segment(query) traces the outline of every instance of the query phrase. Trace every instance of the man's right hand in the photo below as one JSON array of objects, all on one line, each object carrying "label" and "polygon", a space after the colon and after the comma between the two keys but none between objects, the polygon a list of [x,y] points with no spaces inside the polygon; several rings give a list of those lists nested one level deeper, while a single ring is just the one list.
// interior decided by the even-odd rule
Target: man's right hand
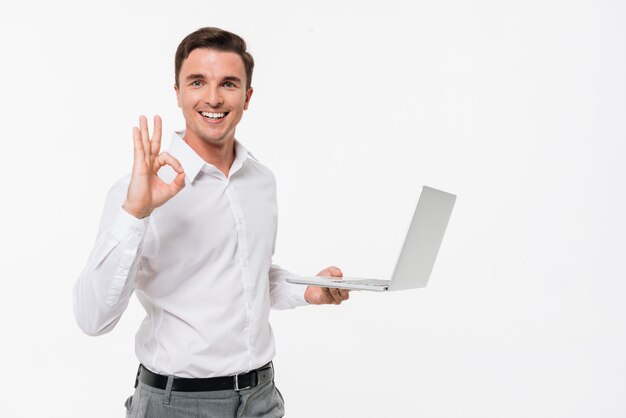
[{"label": "man's right hand", "polygon": [[[154,116],[154,132],[151,140],[149,135],[146,116],[139,117],[140,127],[133,127],[134,157],[132,174],[126,200],[123,205],[124,210],[140,219],[149,216],[153,210],[166,202],[185,187],[185,174],[179,161],[166,152],[159,154],[162,131],[162,122],[159,116]],[[168,164],[178,173],[174,180],[168,184],[162,181],[157,174],[160,168]]]}]

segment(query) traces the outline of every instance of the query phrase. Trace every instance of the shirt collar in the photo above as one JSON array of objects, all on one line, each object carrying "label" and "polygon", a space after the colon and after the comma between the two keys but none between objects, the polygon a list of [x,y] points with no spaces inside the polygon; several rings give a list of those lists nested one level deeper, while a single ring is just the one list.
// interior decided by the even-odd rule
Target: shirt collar
[{"label": "shirt collar", "polygon": [[[185,172],[187,181],[191,183],[195,180],[200,171],[205,171],[209,173],[218,171],[215,166],[203,160],[184,140],[185,130],[177,131],[173,134],[171,143],[167,151],[180,162]],[[235,158],[229,172],[229,177],[242,168],[248,157],[257,160],[239,141],[235,140]]]}]

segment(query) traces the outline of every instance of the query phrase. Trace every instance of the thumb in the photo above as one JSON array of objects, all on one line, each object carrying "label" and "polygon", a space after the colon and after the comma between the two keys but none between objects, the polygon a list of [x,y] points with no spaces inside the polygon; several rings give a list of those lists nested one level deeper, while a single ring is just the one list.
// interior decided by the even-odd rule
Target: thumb
[{"label": "thumb", "polygon": [[185,172],[180,172],[182,173],[178,173],[174,180],[173,180],[171,184],[173,185],[175,189],[174,192],[177,193],[185,187]]},{"label": "thumb", "polygon": [[337,267],[333,266],[332,266],[328,268],[328,270],[333,277],[342,277],[343,275],[342,271]]}]

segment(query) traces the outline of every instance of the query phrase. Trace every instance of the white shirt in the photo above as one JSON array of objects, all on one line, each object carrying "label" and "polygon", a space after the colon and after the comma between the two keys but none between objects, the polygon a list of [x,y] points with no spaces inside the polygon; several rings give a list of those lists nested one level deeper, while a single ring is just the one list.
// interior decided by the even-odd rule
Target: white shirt
[{"label": "white shirt", "polygon": [[[74,309],[76,320],[83,331],[90,335],[99,335],[111,331],[126,308],[133,291],[146,311],[146,316],[136,335],[136,354],[140,362],[156,373],[186,377],[204,377],[225,376],[252,370],[269,362],[275,354],[274,340],[269,320],[270,307],[281,309],[307,304],[303,296],[306,287],[288,284],[284,280],[292,274],[271,263],[276,241],[277,223],[276,184],[272,172],[253,157],[239,142],[235,143],[235,159],[227,177],[214,166],[201,159],[177,133],[173,138],[168,152],[179,160],[185,172],[186,184],[184,189],[145,219],[137,219],[122,209],[130,180],[129,175],[116,183],[108,194],[97,240],[86,265],[74,287]],[[164,181],[170,182],[176,174],[167,165],[158,174]]]}]

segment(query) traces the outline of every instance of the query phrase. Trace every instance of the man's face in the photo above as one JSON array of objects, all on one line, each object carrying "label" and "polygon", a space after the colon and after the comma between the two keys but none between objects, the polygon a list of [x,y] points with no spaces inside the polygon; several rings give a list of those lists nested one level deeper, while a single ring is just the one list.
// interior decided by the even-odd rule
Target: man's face
[{"label": "man's face", "polygon": [[248,105],[252,94],[252,87],[246,91],[246,75],[243,60],[236,53],[204,48],[199,48],[192,51],[182,64],[179,75],[179,85],[175,87],[179,106],[182,110],[186,123],[186,139],[195,140],[199,139],[210,145],[220,145],[234,139],[235,129]]}]

